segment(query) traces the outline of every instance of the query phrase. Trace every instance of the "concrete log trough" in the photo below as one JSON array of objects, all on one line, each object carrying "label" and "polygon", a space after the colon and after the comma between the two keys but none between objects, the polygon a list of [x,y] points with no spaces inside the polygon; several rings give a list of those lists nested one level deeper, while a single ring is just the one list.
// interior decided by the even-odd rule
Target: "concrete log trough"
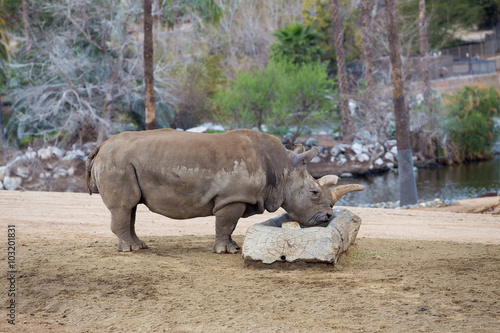
[{"label": "concrete log trough", "polygon": [[343,207],[333,210],[334,218],[325,226],[302,228],[297,222],[293,222],[290,216],[286,213],[250,227],[245,234],[243,249],[243,256],[246,263],[259,262],[266,264],[271,264],[275,262],[321,262],[335,264],[354,242],[361,224],[361,218]]}]

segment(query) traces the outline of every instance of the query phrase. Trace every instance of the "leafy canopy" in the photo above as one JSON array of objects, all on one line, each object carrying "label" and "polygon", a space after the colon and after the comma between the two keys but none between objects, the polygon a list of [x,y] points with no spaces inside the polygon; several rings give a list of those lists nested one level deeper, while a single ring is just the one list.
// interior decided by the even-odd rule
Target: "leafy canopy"
[{"label": "leafy canopy", "polygon": [[215,99],[215,105],[219,110],[219,120],[227,124],[239,127],[257,127],[262,130],[262,125],[266,124],[272,132],[279,132],[283,128],[289,129],[296,137],[300,136],[307,127],[339,121],[334,113],[336,106],[337,96],[333,88],[334,82],[328,78],[326,66],[318,62],[298,64],[287,58],[272,59],[267,66],[250,72],[238,73],[235,81],[231,83],[227,90],[219,92]]},{"label": "leafy canopy", "polygon": [[494,122],[492,118],[498,115],[498,111],[500,108],[500,93],[493,87],[488,87],[480,85],[473,86],[464,86],[463,88],[447,98],[446,104],[449,109],[449,113],[446,118],[447,125],[451,138],[458,145],[462,160],[471,160],[491,158],[490,147],[496,134]]}]

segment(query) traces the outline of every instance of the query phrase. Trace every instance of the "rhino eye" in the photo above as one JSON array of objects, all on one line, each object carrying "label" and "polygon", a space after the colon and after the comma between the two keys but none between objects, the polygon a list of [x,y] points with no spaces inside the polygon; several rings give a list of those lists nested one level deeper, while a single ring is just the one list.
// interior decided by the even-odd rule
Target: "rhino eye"
[{"label": "rhino eye", "polygon": [[310,192],[315,196],[317,196],[319,193],[319,191],[317,190],[311,190]]}]

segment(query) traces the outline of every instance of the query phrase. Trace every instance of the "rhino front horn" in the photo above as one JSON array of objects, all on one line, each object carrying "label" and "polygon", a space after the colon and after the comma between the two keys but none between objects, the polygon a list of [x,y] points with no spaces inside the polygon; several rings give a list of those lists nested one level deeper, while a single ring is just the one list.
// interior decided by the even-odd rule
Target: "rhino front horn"
[{"label": "rhino front horn", "polygon": [[330,191],[332,198],[332,203],[334,204],[343,196],[348,193],[356,191],[361,191],[365,189],[365,186],[357,184],[349,184],[347,185],[341,185],[334,188],[330,190]]}]

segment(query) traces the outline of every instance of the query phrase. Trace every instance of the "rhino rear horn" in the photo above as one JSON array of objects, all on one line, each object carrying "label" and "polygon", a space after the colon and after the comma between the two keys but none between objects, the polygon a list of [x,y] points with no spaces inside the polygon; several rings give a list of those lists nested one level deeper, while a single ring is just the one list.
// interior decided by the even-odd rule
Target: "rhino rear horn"
[{"label": "rhino rear horn", "polygon": [[297,153],[295,154],[300,154],[304,152],[305,152],[305,147],[301,144],[295,144],[293,152]]},{"label": "rhino rear horn", "polygon": [[327,187],[327,188],[338,183],[339,177],[335,175],[327,175],[325,176],[324,176],[319,179],[318,180],[318,184],[323,187]]},{"label": "rhino rear horn", "polygon": [[361,191],[365,189],[365,186],[357,184],[349,184],[347,185],[341,185],[334,188],[330,190],[330,191],[332,198],[332,203],[334,204],[343,196],[348,193],[355,191]]}]

